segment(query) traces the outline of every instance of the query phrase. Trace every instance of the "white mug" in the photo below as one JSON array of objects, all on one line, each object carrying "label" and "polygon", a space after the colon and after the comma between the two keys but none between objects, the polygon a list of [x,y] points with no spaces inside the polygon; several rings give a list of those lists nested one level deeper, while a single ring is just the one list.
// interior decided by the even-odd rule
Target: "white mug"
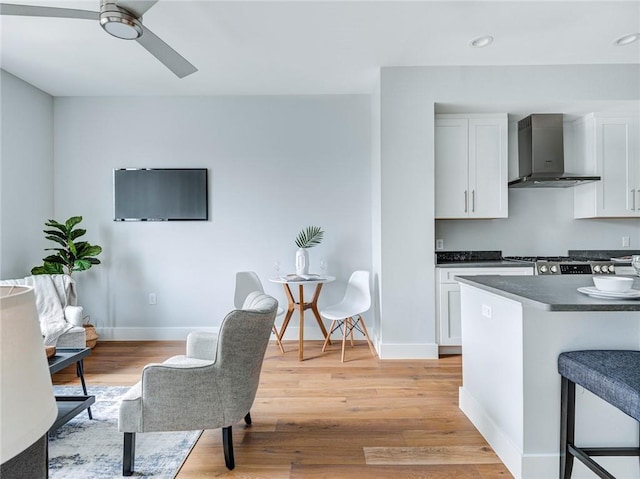
[{"label": "white mug", "polygon": [[65,307],[64,312],[65,319],[74,326],[83,326],[83,321],[84,317],[83,312],[83,306],[72,306],[70,305]]}]

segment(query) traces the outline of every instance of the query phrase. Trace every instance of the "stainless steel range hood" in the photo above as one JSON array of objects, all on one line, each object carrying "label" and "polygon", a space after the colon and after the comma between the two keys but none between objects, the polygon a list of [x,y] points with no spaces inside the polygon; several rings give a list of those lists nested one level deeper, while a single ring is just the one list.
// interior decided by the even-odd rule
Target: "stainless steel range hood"
[{"label": "stainless steel range hood", "polygon": [[519,178],[508,183],[509,188],[545,188],[552,187],[561,188],[574,186],[600,180],[600,176],[585,176],[564,172],[563,114],[533,114],[518,122],[518,146]]}]

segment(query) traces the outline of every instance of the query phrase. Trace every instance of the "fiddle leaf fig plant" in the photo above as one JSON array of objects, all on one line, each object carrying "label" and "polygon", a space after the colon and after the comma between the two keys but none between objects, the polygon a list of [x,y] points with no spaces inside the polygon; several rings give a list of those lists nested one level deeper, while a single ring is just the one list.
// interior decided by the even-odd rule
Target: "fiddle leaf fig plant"
[{"label": "fiddle leaf fig plant", "polygon": [[306,249],[320,244],[323,238],[324,233],[320,227],[316,226],[309,226],[305,229],[301,230],[295,240],[295,244],[300,248]]},{"label": "fiddle leaf fig plant", "polygon": [[74,216],[62,223],[50,219],[45,225],[50,228],[43,230],[47,239],[57,243],[59,247],[45,249],[45,251],[56,251],[56,253],[43,258],[44,265],[32,268],[31,274],[35,275],[42,274],[66,274],[70,275],[75,271],[89,270],[93,265],[100,264],[100,260],[95,257],[102,252],[102,246],[92,245],[86,241],[75,241],[86,233],[85,229],[75,227],[83,220],[82,216]]}]

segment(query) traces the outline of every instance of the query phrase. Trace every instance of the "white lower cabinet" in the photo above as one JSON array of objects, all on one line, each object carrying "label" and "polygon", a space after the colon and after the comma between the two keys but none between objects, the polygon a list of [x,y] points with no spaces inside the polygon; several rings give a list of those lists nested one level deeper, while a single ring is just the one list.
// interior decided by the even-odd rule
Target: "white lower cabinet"
[{"label": "white lower cabinet", "polygon": [[436,321],[439,346],[452,347],[460,347],[462,343],[460,304],[460,285],[453,277],[458,276],[493,275],[533,275],[533,266],[526,267],[505,267],[457,268],[436,268]]}]

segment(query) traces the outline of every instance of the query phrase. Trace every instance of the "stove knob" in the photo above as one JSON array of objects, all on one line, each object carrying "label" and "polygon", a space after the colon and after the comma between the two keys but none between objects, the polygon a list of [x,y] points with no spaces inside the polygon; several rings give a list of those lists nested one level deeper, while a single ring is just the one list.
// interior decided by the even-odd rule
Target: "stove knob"
[{"label": "stove knob", "polygon": [[545,272],[546,274],[548,269],[546,265],[541,265],[539,268],[539,272],[544,274]]},{"label": "stove knob", "polygon": [[550,272],[553,274],[557,273],[558,271],[558,269],[556,265],[552,265],[550,268]]},{"label": "stove knob", "polygon": [[[601,271],[600,265],[594,265],[593,267],[593,271],[596,273],[600,273]],[[605,272],[604,270],[601,272]]]},{"label": "stove knob", "polygon": [[615,267],[612,263],[611,265],[608,265],[608,269],[609,273],[614,274],[615,274]]}]

